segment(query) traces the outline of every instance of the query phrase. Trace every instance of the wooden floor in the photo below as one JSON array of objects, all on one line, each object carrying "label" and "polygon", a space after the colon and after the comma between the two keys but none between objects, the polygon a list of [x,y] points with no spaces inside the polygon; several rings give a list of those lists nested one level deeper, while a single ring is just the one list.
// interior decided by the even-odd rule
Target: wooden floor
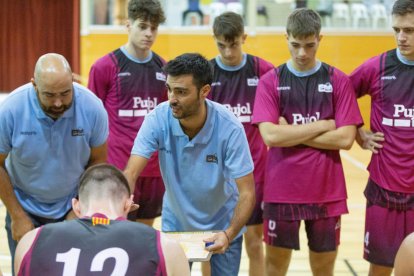
[{"label": "wooden floor", "polygon": [[[362,151],[356,144],[350,151],[341,153],[347,182],[348,194],[348,205],[350,213],[342,217],[341,243],[335,268],[335,275],[367,275],[368,269],[368,263],[362,259],[362,248],[364,221],[365,203],[363,195],[363,190],[366,184],[368,174],[365,168],[369,161],[370,153],[366,151]],[[301,233],[301,250],[294,252],[289,270],[288,275],[310,275],[310,268],[308,262],[308,251],[306,238],[302,226]],[[5,275],[11,275],[10,257],[9,255],[6,234],[4,229],[5,207],[0,203],[0,267]],[[240,273],[239,275],[248,275],[248,260],[245,252],[243,252]],[[195,265],[193,269],[192,275],[201,275],[199,265]],[[156,223],[156,228],[159,228],[159,219]]]}]

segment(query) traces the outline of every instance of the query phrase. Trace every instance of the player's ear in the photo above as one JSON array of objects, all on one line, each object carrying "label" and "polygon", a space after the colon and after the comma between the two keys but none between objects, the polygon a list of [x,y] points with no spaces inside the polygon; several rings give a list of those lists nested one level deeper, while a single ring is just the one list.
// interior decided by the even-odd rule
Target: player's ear
[{"label": "player's ear", "polygon": [[80,207],[80,203],[78,199],[77,198],[73,198],[72,201],[72,208],[76,216],[80,218],[81,216]]}]

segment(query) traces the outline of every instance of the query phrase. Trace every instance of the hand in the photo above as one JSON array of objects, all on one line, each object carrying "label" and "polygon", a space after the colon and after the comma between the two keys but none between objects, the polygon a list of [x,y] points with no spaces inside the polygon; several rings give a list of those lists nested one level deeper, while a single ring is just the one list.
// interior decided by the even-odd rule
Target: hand
[{"label": "hand", "polygon": [[28,232],[35,228],[33,223],[29,216],[26,214],[24,214],[15,219],[12,218],[11,223],[11,228],[12,236],[13,240],[17,241],[17,242]]},{"label": "hand", "polygon": [[279,123],[278,121],[279,125],[288,125],[288,122],[287,121],[284,117],[280,116],[279,119]]},{"label": "hand", "polygon": [[360,139],[357,139],[358,144],[362,147],[361,148],[369,150],[375,154],[377,154],[379,149],[383,148],[383,147],[382,143],[385,141],[384,134],[380,132],[372,133],[374,132],[366,131],[362,130],[362,134],[360,131]]},{"label": "hand", "polygon": [[213,244],[207,247],[206,248],[206,249],[214,254],[221,254],[225,253],[226,249],[230,246],[229,241],[224,231],[222,231],[215,234],[215,235],[209,238],[202,240],[206,243],[213,242]]}]

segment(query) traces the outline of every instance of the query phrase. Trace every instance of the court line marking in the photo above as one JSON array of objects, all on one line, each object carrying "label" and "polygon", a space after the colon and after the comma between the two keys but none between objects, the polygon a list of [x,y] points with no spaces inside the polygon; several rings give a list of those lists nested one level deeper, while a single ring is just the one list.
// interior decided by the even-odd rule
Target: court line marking
[{"label": "court line marking", "polygon": [[346,265],[353,276],[358,276],[358,275],[352,266],[347,259],[344,259],[345,265]]},{"label": "court line marking", "polygon": [[351,155],[344,151],[340,151],[340,154],[342,158],[343,158],[355,166],[355,167],[360,169],[364,171],[367,171],[366,167],[368,166],[366,165],[357,159],[351,156]]}]

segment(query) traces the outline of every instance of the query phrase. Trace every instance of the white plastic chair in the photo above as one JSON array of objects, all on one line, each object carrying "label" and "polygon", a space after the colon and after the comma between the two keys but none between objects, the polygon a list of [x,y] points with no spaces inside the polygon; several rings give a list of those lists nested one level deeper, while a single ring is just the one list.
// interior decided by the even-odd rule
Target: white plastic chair
[{"label": "white plastic chair", "polygon": [[209,7],[210,13],[210,20],[209,18],[210,25],[212,25],[214,21],[215,18],[226,11],[226,6],[224,3],[218,2],[212,2]]},{"label": "white plastic chair", "polygon": [[230,11],[238,14],[243,16],[243,5],[241,3],[237,2],[229,2],[231,3],[227,3],[226,8],[227,11]]},{"label": "white plastic chair", "polygon": [[349,7],[347,4],[343,3],[333,3],[333,7],[332,20],[333,25],[337,25],[335,23],[338,21],[344,21],[344,25],[341,25],[347,27],[350,25],[350,16]]},{"label": "white plastic chair", "polygon": [[370,9],[371,16],[372,20],[372,26],[373,28],[377,28],[378,27],[378,23],[380,22],[384,23],[385,28],[387,25],[388,27],[388,19],[389,19],[385,5],[381,4],[373,4]]},{"label": "white plastic chair", "polygon": [[357,28],[360,26],[360,22],[364,22],[366,27],[370,26],[369,25],[369,19],[368,10],[366,6],[364,4],[360,3],[352,3],[351,6],[352,24],[353,28]]}]

